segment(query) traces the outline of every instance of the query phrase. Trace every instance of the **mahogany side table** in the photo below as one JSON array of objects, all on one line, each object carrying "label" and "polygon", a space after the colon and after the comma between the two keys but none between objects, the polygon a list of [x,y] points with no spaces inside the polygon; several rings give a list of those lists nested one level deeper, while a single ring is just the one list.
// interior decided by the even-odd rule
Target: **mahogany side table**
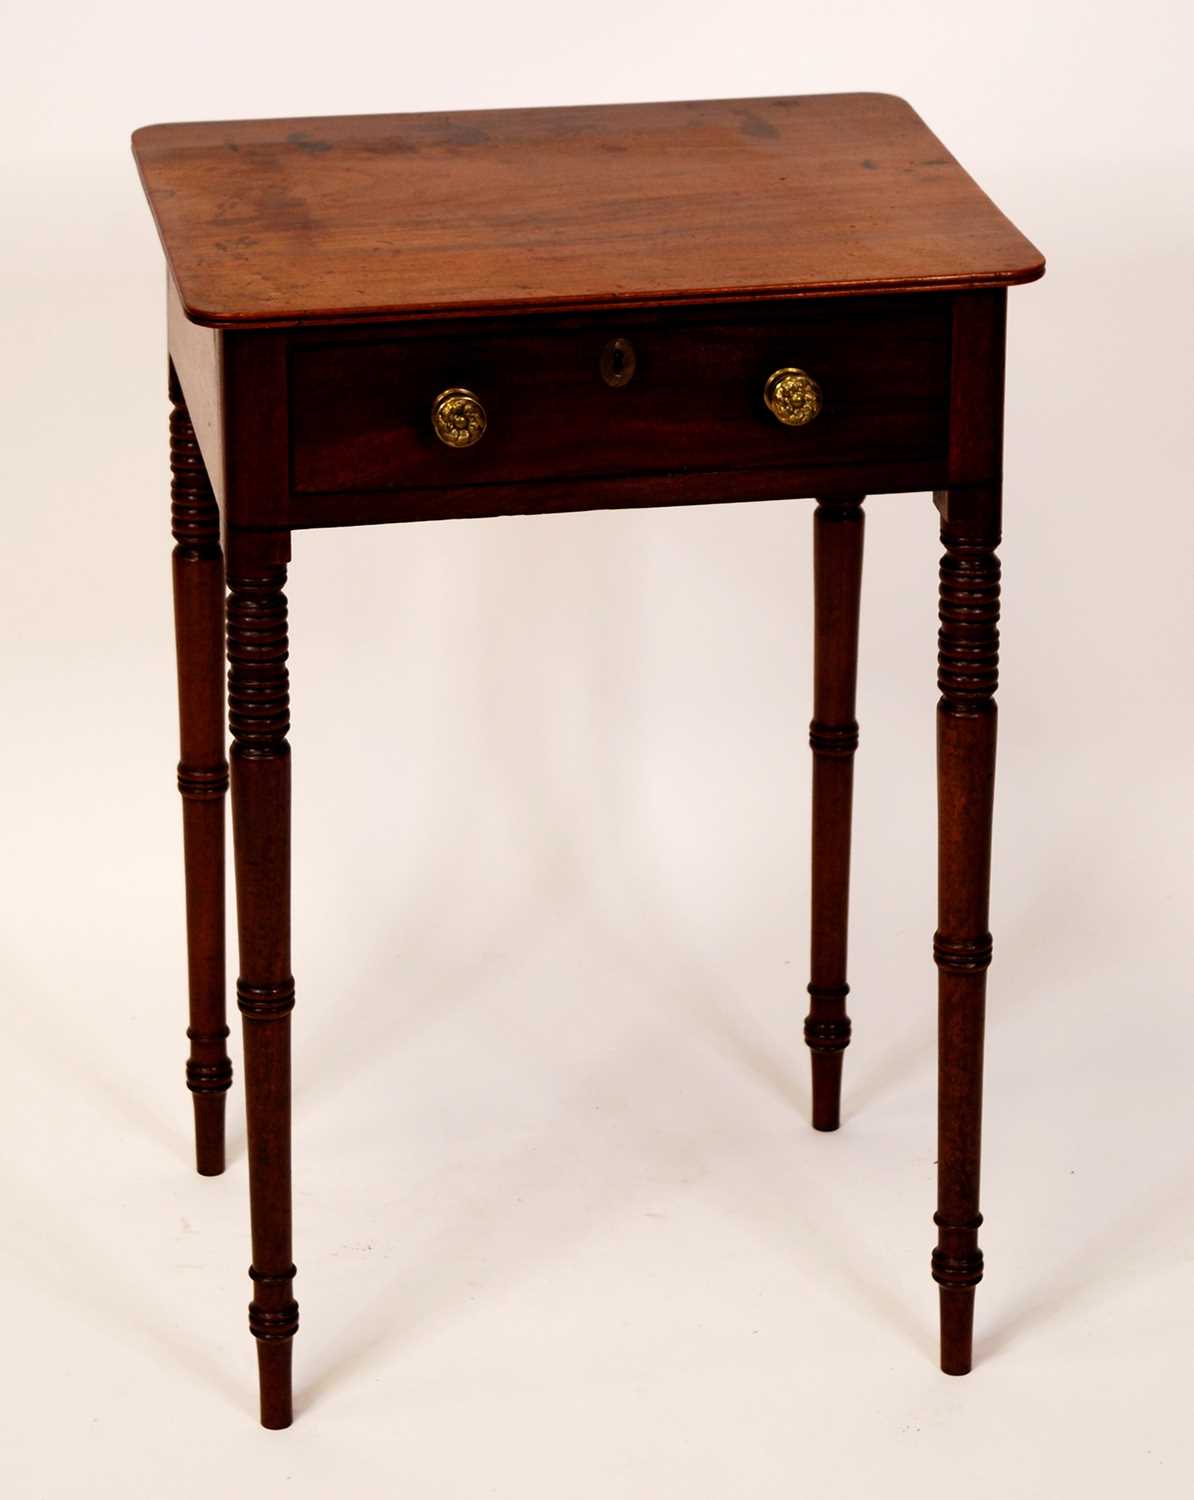
[{"label": "mahogany side table", "polygon": [[931,490],[941,517],[938,754],[939,1167],[933,1276],[940,1288],[941,1368],[954,1375],[970,1370],[974,1292],[984,1266],[978,1245],[981,1090],[994,754],[1006,287],[1042,276],[1043,261],[900,98],[863,94],[601,107],[162,125],[136,131],[132,146],[167,258],[172,509],[190,997],[188,1085],[193,1095],[199,1172],[222,1172],[224,1099],[231,1082],[224,1000],[225,639],[252,1233],[250,1329],[257,1341],[263,1425],[291,1423],[291,1348],[299,1317],[293,1294],[290,1132],[290,771],[286,574],[292,530],[452,518],[806,497],[816,499],[811,964],[807,1020],[816,1129],[837,1128],[843,1051],[848,1044],[846,945],[863,496]]}]

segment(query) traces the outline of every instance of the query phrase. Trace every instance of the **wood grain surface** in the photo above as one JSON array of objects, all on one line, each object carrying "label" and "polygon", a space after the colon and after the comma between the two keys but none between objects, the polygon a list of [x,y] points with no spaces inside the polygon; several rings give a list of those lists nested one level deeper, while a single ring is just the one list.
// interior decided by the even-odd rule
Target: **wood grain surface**
[{"label": "wood grain surface", "polygon": [[[464,486],[701,470],[843,466],[858,462],[944,460],[947,444],[952,299],[925,295],[754,303],[708,313],[690,309],[528,320],[444,320],[370,335],[358,330],[285,334],[290,346],[291,484],[295,495]],[[784,428],[764,405],[764,385],[770,372],[791,365],[807,370],[821,385],[824,409],[806,428]],[[455,451],[437,440],[429,416],[434,395],[448,387],[467,387],[483,402],[489,420],[476,447]],[[636,351],[635,375],[624,385],[613,389],[600,378],[601,350],[618,335]]]},{"label": "wood grain surface", "polygon": [[1033,280],[1044,272],[1042,255],[1009,223],[904,100],[883,93],[541,109],[156,125],[136,131],[132,145],[187,318],[207,326],[276,326],[435,314],[723,300],[758,296],[998,286]]},{"label": "wood grain surface", "polygon": [[[291,1348],[296,1331],[291,1190],[290,746],[286,569],[293,529],[623,506],[698,504],[816,495],[813,882],[810,1002],[804,1031],[813,1055],[813,1124],[838,1127],[843,1050],[850,1036],[846,963],[863,496],[932,488],[941,517],[938,754],[939,1131],[934,1277],[940,1289],[942,1370],[962,1375],[972,1367],[975,1289],[984,1271],[978,1240],[983,1054],[998,659],[1000,492],[1007,285],[1039,277],[1044,263],[901,100],[884,95],[149,127],[133,143],[171,266],[170,336],[176,604],[191,977],[191,1063],[200,1171],[220,1171],[227,1066],[222,985],[222,688],[218,671],[222,522],[227,585],[228,703],[252,1234],[250,1328],[257,1341],[262,1425],[285,1428],[292,1420]],[[808,427],[781,428],[762,400],[768,373],[795,364],[822,387],[823,410]],[[462,451],[440,445],[430,419],[436,392],[470,387],[489,414],[483,442]],[[602,363],[612,340],[635,350],[634,376],[611,386]]]}]

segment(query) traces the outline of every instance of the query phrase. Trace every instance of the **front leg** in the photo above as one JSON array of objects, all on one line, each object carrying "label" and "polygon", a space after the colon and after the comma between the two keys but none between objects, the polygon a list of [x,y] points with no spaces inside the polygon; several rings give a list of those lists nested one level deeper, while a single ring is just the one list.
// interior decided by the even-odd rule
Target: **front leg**
[{"label": "front leg", "polygon": [[290,775],[287,606],[285,565],[254,560],[247,542],[230,540],[227,624],[230,726],[232,735],[231,780],[240,962],[237,996],[243,1022],[252,1241],[250,1330],[257,1340],[262,1426],[282,1429],[292,1422],[291,1352],[299,1309],[293,1297],[291,1182],[291,1093],[290,1014],[295,1002],[290,955]]},{"label": "front leg", "polygon": [[932,1258],[932,1273],[939,1286],[942,1370],[959,1376],[971,1370],[974,1291],[983,1274],[983,1256],[978,1246],[983,1057],[986,974],[993,953],[988,913],[996,740],[1000,563],[994,552],[1000,540],[1000,499],[998,486],[939,493],[944,553],[940,568],[939,700],[937,720],[938,774],[938,927],[933,946],[939,977],[938,1243]]}]

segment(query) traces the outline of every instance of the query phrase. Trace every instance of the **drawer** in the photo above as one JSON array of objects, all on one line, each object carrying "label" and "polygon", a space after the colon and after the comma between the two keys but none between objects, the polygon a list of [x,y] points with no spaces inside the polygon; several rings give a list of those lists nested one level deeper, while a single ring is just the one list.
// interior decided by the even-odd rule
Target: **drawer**
[{"label": "drawer", "polygon": [[[667,473],[852,468],[862,465],[931,463],[942,459],[946,448],[950,313],[946,297],[908,295],[751,305],[697,316],[688,311],[606,315],[535,327],[419,325],[291,345],[289,369],[292,491],[298,495],[440,489]],[[792,367],[806,371],[820,386],[822,408],[805,426],[784,426],[763,402],[771,372]],[[431,409],[439,392],[463,388],[475,394],[485,410],[485,432],[473,446],[449,447],[436,436]],[[617,339],[633,351],[633,375],[611,385],[603,373],[603,352]]]}]

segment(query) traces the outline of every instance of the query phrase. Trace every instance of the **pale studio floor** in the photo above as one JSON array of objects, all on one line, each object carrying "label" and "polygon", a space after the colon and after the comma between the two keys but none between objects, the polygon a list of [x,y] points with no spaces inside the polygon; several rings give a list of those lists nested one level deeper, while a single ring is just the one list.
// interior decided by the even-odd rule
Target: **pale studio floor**
[{"label": "pale studio floor", "polygon": [[[202,1181],[189,1168],[178,814],[175,795],[160,305],[151,244],[143,261],[80,287],[72,398],[46,402],[64,355],[39,337],[60,290],[51,268],[17,315],[5,411],[16,420],[17,566],[5,582],[8,700],[3,1027],[4,1491],[13,1497],[277,1495],[690,1500],[773,1497],[1187,1495],[1190,1481],[1189,1350],[1194,1324],[1189,867],[1190,598],[1165,575],[1194,539],[1179,486],[1182,392],[1163,383],[1146,432],[1150,478],[1126,485],[1141,440],[1111,422],[1116,393],[1074,350],[1090,300],[1112,287],[1114,255],[1013,303],[1005,658],[990,1008],[983,1284],[974,1375],[952,1381],[935,1370],[935,1295],[928,1272],[933,1196],[933,790],[935,518],[924,496],[871,502],[864,604],[852,1010],[845,1129],[830,1138],[811,1133],[801,1029],[807,933],[809,506],[796,504],[298,537],[292,574],[296,847],[297,1424],[286,1434],[255,1427],[242,1098],[233,1092],[229,1173]],[[1144,287],[1130,310],[1106,298],[1099,359],[1114,359],[1163,309]],[[1167,508],[1138,532],[1116,520],[1132,492]],[[1172,285],[1179,257],[1158,245],[1153,281]]]}]

